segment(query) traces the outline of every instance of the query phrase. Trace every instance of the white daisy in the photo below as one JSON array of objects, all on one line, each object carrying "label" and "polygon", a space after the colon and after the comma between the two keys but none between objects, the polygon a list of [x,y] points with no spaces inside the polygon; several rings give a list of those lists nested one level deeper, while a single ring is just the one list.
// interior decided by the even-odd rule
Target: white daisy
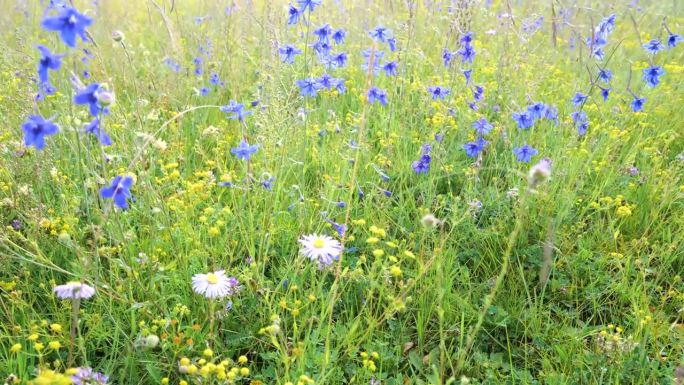
[{"label": "white daisy", "polygon": [[298,241],[302,245],[301,252],[302,254],[311,260],[318,262],[320,268],[330,265],[334,260],[338,260],[343,248],[340,242],[326,235],[310,234],[312,235],[305,235]]},{"label": "white daisy", "polygon": [[87,299],[91,297],[95,294],[95,289],[88,285],[77,281],[73,281],[65,284],[56,286],[53,291],[58,298],[63,299]]},{"label": "white daisy", "polygon": [[220,270],[215,272],[211,272],[206,274],[197,274],[193,276],[192,281],[193,290],[197,293],[203,295],[208,298],[222,298],[236,293],[239,289],[239,283],[237,279],[233,277],[227,277],[224,270]]}]

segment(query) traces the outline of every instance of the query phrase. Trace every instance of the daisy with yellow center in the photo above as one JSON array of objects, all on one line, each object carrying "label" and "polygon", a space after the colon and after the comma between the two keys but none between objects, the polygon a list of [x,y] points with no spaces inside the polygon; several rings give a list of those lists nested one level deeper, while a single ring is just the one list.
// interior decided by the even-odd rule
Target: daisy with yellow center
[{"label": "daisy with yellow center", "polygon": [[305,235],[299,239],[299,242],[302,246],[301,253],[309,259],[318,263],[320,268],[328,266],[335,260],[338,260],[343,248],[340,242],[326,235],[310,234],[312,235]]},{"label": "daisy with yellow center", "polygon": [[203,295],[208,298],[221,298],[235,294],[239,289],[239,283],[235,277],[226,277],[224,269],[206,274],[197,274],[193,276],[192,281],[193,290],[197,293]]}]

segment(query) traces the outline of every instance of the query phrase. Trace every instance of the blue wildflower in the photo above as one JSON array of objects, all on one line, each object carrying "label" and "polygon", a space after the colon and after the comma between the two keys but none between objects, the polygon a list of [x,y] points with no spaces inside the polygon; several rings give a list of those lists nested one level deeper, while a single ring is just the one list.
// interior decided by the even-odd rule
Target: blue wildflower
[{"label": "blue wildflower", "polygon": [[249,161],[252,155],[257,152],[259,146],[255,144],[256,145],[249,145],[245,139],[242,139],[239,146],[231,149],[231,153],[235,155],[240,159],[247,160]]},{"label": "blue wildflower", "polygon": [[606,101],[608,100],[611,89],[610,87],[605,87],[607,88],[601,87],[599,85],[600,93],[604,101]]},{"label": "blue wildflower", "polygon": [[555,121],[556,124],[558,124],[558,107],[549,105],[545,110],[544,114],[544,118],[551,121]]},{"label": "blue wildflower", "polygon": [[33,146],[39,150],[43,150],[45,143],[45,136],[56,134],[59,130],[59,127],[51,121],[43,119],[40,115],[30,115],[27,121],[21,125],[24,133],[24,142],[25,146]]},{"label": "blue wildflower", "polygon": [[431,95],[433,101],[439,99],[444,100],[446,96],[450,95],[450,90],[446,88],[444,88],[440,86],[430,86],[432,87],[428,87],[428,91]]},{"label": "blue wildflower", "polygon": [[127,199],[133,198],[132,197],[130,190],[133,184],[133,178],[130,176],[115,176],[113,179],[109,187],[104,187],[100,189],[100,196],[104,199],[113,199],[115,205],[124,210],[128,209],[128,204]]},{"label": "blue wildflower", "polygon": [[269,175],[269,177],[265,179],[260,182],[261,186],[268,191],[273,191],[273,182],[277,179],[274,177],[270,177]]},{"label": "blue wildflower", "polygon": [[397,71],[398,65],[396,61],[391,61],[384,64],[383,63],[382,69],[385,73],[386,76],[395,76],[397,75]]},{"label": "blue wildflower", "polygon": [[305,12],[307,8],[312,12],[315,10],[315,7],[320,5],[322,1],[323,0],[297,0],[298,5],[299,4],[300,8],[300,12]]},{"label": "blue wildflower", "polygon": [[488,143],[484,138],[480,138],[476,141],[473,141],[466,143],[463,147],[468,157],[477,157],[477,156],[485,147]]},{"label": "blue wildflower", "polygon": [[445,48],[446,49],[443,49],[442,57],[444,66],[447,67],[448,67],[450,63],[453,58],[453,53]]},{"label": "blue wildflower", "polygon": [[396,38],[394,37],[392,37],[387,39],[387,43],[390,50],[392,52],[396,51]]},{"label": "blue wildflower", "polygon": [[228,119],[232,120],[236,119],[240,121],[244,121],[245,117],[250,116],[253,112],[245,109],[244,105],[233,100],[231,100],[228,105],[218,108],[223,112],[229,114]]},{"label": "blue wildflower", "polygon": [[517,161],[528,163],[531,159],[531,157],[537,154],[538,152],[539,151],[530,146],[526,144],[522,146],[517,148],[513,148],[513,152],[517,157]]},{"label": "blue wildflower", "polygon": [[665,72],[661,66],[652,66],[643,70],[643,79],[651,88],[655,88],[657,84],[658,85],[660,80],[659,77],[663,75]]},{"label": "blue wildflower", "polygon": [[512,117],[516,122],[519,129],[529,129],[534,125],[535,121],[534,119],[528,111],[517,112],[512,114]]},{"label": "blue wildflower", "polygon": [[332,34],[332,38],[335,43],[337,44],[341,44],[345,42],[346,33],[344,29],[338,29]]},{"label": "blue wildflower", "polygon": [[329,55],[332,48],[332,47],[329,42],[325,41],[318,41],[312,45],[315,51],[319,57],[319,60],[323,61],[327,60]]},{"label": "blue wildflower", "polygon": [[336,78],[334,79],[333,80],[333,88],[340,94],[344,94],[346,91],[345,83],[345,79],[340,78]]},{"label": "blue wildflower", "polygon": [[[362,65],[362,69],[365,71],[369,71],[369,66],[372,66],[373,73],[378,73],[381,68],[379,64],[379,60],[384,56],[384,51],[374,51],[367,49],[362,52],[362,56],[366,59]],[[373,63],[370,63],[371,59],[371,55],[373,58]]]},{"label": "blue wildflower", "polygon": [[333,63],[338,67],[343,67],[346,65],[347,59],[347,55],[344,51],[339,53],[335,54],[331,57]]},{"label": "blue wildflower", "polygon": [[326,73],[325,73],[318,78],[316,80],[320,88],[322,89],[324,88],[330,90],[332,89],[335,83],[335,79],[333,77]]},{"label": "blue wildflower", "polygon": [[377,101],[378,102],[383,106],[387,105],[388,101],[387,95],[386,91],[381,89],[377,87],[371,87],[368,92],[368,101],[371,105],[372,104]]},{"label": "blue wildflower", "polygon": [[92,116],[96,117],[103,111],[98,101],[98,93],[100,89],[100,85],[98,83],[94,83],[89,85],[85,88],[78,91],[74,98],[74,103],[78,105],[88,104],[90,113]]},{"label": "blue wildflower", "polygon": [[486,118],[483,117],[478,120],[472,123],[472,126],[480,136],[482,136],[486,135],[493,129],[493,125],[488,122]]},{"label": "blue wildflower", "polygon": [[382,26],[379,26],[369,32],[370,36],[374,39],[379,41],[385,43],[390,36],[392,32],[388,29]]},{"label": "blue wildflower", "polygon": [[635,95],[634,94],[634,98],[631,104],[631,105],[633,112],[638,112],[643,110],[643,106],[646,101],[646,98],[641,98]]},{"label": "blue wildflower", "polygon": [[431,156],[428,154],[423,154],[419,160],[417,161],[412,162],[411,168],[412,167],[416,174],[421,174],[421,173],[425,174],[429,171],[431,160]]},{"label": "blue wildflower", "polygon": [[296,84],[300,89],[300,94],[305,97],[310,96],[315,98],[317,95],[317,91],[321,89],[321,87],[315,78],[309,78],[302,80],[296,80]]},{"label": "blue wildflower", "polygon": [[319,40],[319,42],[322,42],[329,43],[329,39],[330,37],[333,33],[331,26],[328,24],[326,24],[321,27],[313,31],[314,35],[318,36]]},{"label": "blue wildflower", "polygon": [[605,83],[609,83],[612,78],[612,73],[610,70],[603,68],[599,70],[598,77],[599,80]]},{"label": "blue wildflower", "polygon": [[302,53],[302,51],[294,46],[289,44],[279,48],[279,52],[282,56],[282,60],[284,64],[285,63],[294,64],[295,56]]},{"label": "blue wildflower", "polygon": [[92,24],[93,20],[90,18],[80,13],[76,9],[69,7],[65,7],[60,10],[58,15],[44,18],[41,23],[44,29],[50,31],[59,32],[62,40],[66,45],[72,48],[76,46],[76,39],[77,35],[80,36],[83,41],[87,41],[86,28]]},{"label": "blue wildflower", "polygon": [[668,47],[670,48],[674,48],[679,42],[684,41],[684,39],[681,35],[672,33],[670,31],[668,38]]},{"label": "blue wildflower", "polygon": [[527,111],[529,112],[533,119],[541,119],[544,115],[545,109],[546,111],[546,106],[542,103],[541,102],[537,102],[527,107]]},{"label": "blue wildflower", "polygon": [[291,3],[288,7],[288,25],[293,25],[297,24],[299,19],[300,13],[299,9],[294,6]]},{"label": "blue wildflower", "polygon": [[39,79],[41,84],[45,83],[49,83],[48,74],[48,70],[58,70],[62,64],[61,59],[64,55],[52,54],[44,45],[38,45],[37,47],[41,54],[38,66],[38,73]]},{"label": "blue wildflower", "polygon": [[660,51],[666,48],[664,46],[659,39],[653,39],[647,43],[643,45],[643,47],[648,53],[655,54]]},{"label": "blue wildflower", "polygon": [[463,70],[462,72],[465,78],[466,82],[466,86],[470,84],[472,75],[472,69],[465,69],[467,70]]},{"label": "blue wildflower", "polygon": [[475,85],[472,90],[474,100],[477,102],[482,101],[484,97],[484,88],[480,85]]},{"label": "blue wildflower", "polygon": [[577,107],[587,102],[588,96],[578,91],[572,99],[572,102],[575,107]]},{"label": "blue wildflower", "polygon": [[461,60],[462,64],[467,62],[472,64],[473,63],[476,52],[472,45],[467,44],[469,45],[465,45],[460,49],[459,50],[455,52],[461,56]]},{"label": "blue wildflower", "polygon": [[100,119],[96,118],[87,124],[85,128],[85,132],[90,133],[96,136],[101,145],[108,146],[112,145],[112,141],[106,132],[102,128],[100,123]]}]

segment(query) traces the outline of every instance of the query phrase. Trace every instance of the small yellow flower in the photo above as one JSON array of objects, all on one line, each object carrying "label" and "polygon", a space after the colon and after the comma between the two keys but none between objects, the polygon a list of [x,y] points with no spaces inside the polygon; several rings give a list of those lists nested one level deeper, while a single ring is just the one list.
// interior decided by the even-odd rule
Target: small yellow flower
[{"label": "small yellow flower", "polygon": [[167,377],[165,377],[161,379],[161,384],[164,385],[168,385],[169,381],[169,378]]},{"label": "small yellow flower", "polygon": [[59,350],[61,347],[61,343],[58,341],[52,341],[48,343],[48,347],[53,350]]},{"label": "small yellow flower", "polygon": [[212,357],[214,353],[211,349],[208,348],[203,351],[203,355],[208,358]]},{"label": "small yellow flower", "polygon": [[44,349],[45,345],[39,342],[38,342],[34,344],[34,348],[36,351],[40,351]]},{"label": "small yellow flower", "polygon": [[22,350],[22,345],[18,343],[15,344],[11,346],[13,347],[10,348],[10,352],[15,353],[16,353]]},{"label": "small yellow flower", "polygon": [[244,376],[248,376],[250,372],[249,368],[245,367],[241,367],[243,368],[240,368],[240,375],[244,377]]},{"label": "small yellow flower", "polygon": [[371,253],[376,257],[382,257],[384,254],[384,250],[380,249],[376,249]]},{"label": "small yellow flower", "polygon": [[400,267],[395,265],[390,268],[390,274],[394,277],[396,278],[401,277],[402,273],[402,271]]},{"label": "small yellow flower", "polygon": [[50,329],[55,333],[61,333],[62,330],[62,326],[60,324],[54,323],[50,325]]},{"label": "small yellow flower", "polygon": [[242,355],[238,358],[238,362],[241,364],[244,364],[248,362],[248,358],[246,356]]}]

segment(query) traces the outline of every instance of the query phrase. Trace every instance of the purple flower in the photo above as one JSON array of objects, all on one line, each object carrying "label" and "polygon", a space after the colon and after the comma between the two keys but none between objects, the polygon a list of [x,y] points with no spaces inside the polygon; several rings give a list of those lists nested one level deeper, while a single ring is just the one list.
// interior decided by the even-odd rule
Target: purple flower
[{"label": "purple flower", "polygon": [[387,41],[391,34],[391,30],[388,29],[382,26],[379,26],[369,32],[370,36],[375,39],[383,43]]},{"label": "purple flower", "polygon": [[94,83],[89,85],[85,88],[78,91],[73,100],[76,105],[80,105],[87,104],[89,105],[90,114],[95,117],[96,117],[102,112],[102,108],[99,104],[98,93],[100,89],[100,85],[98,83]]},{"label": "purple flower", "polygon": [[377,87],[373,87],[369,89],[368,94],[368,101],[371,105],[372,104],[377,101],[378,102],[383,106],[387,105],[388,101],[387,95],[386,91],[381,89]]},{"label": "purple flower", "polygon": [[572,102],[575,107],[577,107],[587,102],[588,96],[578,91],[572,99]]},{"label": "purple flower", "polygon": [[643,78],[647,85],[651,87],[651,88],[655,88],[658,83],[659,85],[659,77],[663,75],[665,72],[661,66],[652,66],[643,70]]},{"label": "purple flower", "polygon": [[299,3],[300,9],[300,13],[301,13],[305,12],[308,7],[311,13],[315,10],[315,7],[321,4],[322,0],[297,0],[298,5]]},{"label": "purple flower", "polygon": [[522,112],[512,113],[512,117],[516,122],[519,129],[529,129],[534,125],[535,121],[534,119],[528,111],[520,111]]},{"label": "purple flower", "polygon": [[231,153],[235,155],[240,159],[249,160],[253,154],[257,152],[259,145],[249,145],[245,139],[242,139],[239,146],[231,149]]},{"label": "purple flower", "polygon": [[87,124],[85,128],[85,132],[90,133],[96,136],[101,145],[108,146],[112,145],[112,141],[106,132],[102,128],[100,124],[100,119],[96,118]]},{"label": "purple flower", "polygon": [[296,84],[300,89],[300,93],[302,97],[310,96],[315,98],[317,95],[317,91],[322,88],[318,82],[315,78],[309,78],[302,80],[296,80]]},{"label": "purple flower", "polygon": [[43,119],[40,115],[30,115],[27,121],[21,125],[24,133],[24,142],[25,146],[33,146],[39,150],[43,150],[45,143],[44,136],[54,135],[59,131],[59,127],[51,121]]},{"label": "purple flower", "polygon": [[480,138],[476,141],[473,141],[469,142],[464,145],[463,144],[463,148],[466,152],[466,155],[470,157],[477,157],[477,156],[485,147],[488,143],[489,142],[483,139],[485,138]]},{"label": "purple flower", "polygon": [[643,110],[643,106],[646,101],[646,98],[641,98],[635,95],[633,100],[631,103],[631,105],[633,112],[638,112]]},{"label": "purple flower", "polygon": [[335,43],[337,44],[341,44],[345,42],[346,33],[344,29],[338,29],[332,34],[332,38]]},{"label": "purple flower", "polygon": [[422,173],[426,174],[429,170],[431,161],[431,156],[428,154],[424,153],[418,161],[414,161],[411,166],[412,166],[417,175]]},{"label": "purple flower", "polygon": [[[445,67],[448,67],[450,63],[453,58],[453,53],[445,48],[443,51],[442,55],[443,63]],[[469,78],[468,76],[467,79]]]},{"label": "purple flower", "polygon": [[526,162],[526,163],[530,161],[532,156],[536,155],[539,151],[526,144],[521,147],[515,148],[513,149],[513,153],[517,156],[517,160],[522,162]]},{"label": "purple flower", "polygon": [[482,136],[486,135],[493,129],[493,125],[489,123],[486,119],[486,118],[483,117],[478,120],[472,123],[472,126],[480,136]]},{"label": "purple flower", "polygon": [[294,25],[298,23],[298,18],[299,20],[300,13],[299,9],[290,4],[288,7],[288,25]]},{"label": "purple flower", "polygon": [[109,187],[104,187],[100,189],[100,196],[104,199],[113,199],[115,205],[124,210],[128,209],[128,204],[127,199],[131,199],[132,197],[130,190],[133,184],[133,178],[130,176],[115,176],[113,179]]},{"label": "purple flower", "polygon": [[95,294],[95,289],[89,285],[79,282],[72,281],[62,285],[59,285],[53,288],[53,291],[58,298],[63,299],[87,299],[91,297]]},{"label": "purple flower", "polygon": [[80,13],[76,9],[69,7],[63,7],[59,12],[58,16],[46,17],[42,20],[41,24],[43,28],[49,31],[59,32],[62,40],[66,45],[72,48],[76,46],[76,35],[80,36],[83,41],[87,41],[87,37],[85,29],[93,23],[92,19]]},{"label": "purple flower", "polygon": [[253,112],[245,109],[243,104],[237,102],[233,100],[231,100],[228,105],[218,108],[223,112],[229,114],[228,119],[232,120],[236,119],[240,121],[244,121],[245,117],[250,116]]},{"label": "purple flower", "polygon": [[672,48],[676,47],[676,46],[679,42],[684,41],[684,37],[683,39],[682,36],[678,34],[669,33],[668,40],[668,47]]},{"label": "purple flower", "polygon": [[41,57],[38,66],[38,73],[39,79],[42,84],[49,83],[48,74],[48,70],[58,70],[62,64],[61,59],[65,55],[52,54],[46,47],[42,45],[38,45],[37,47],[41,54]]},{"label": "purple flower", "polygon": [[391,62],[386,62],[382,67],[383,71],[384,71],[386,76],[396,76],[397,74],[397,69],[398,65],[396,61],[389,61]]},{"label": "purple flower", "polygon": [[98,372],[94,372],[91,367],[78,367],[76,373],[71,378],[73,385],[107,385],[108,377],[103,374]]},{"label": "purple flower", "polygon": [[648,53],[655,54],[660,51],[664,49],[665,49],[665,47],[661,42],[659,39],[653,39],[647,43],[643,45],[643,47]]},{"label": "purple flower", "polygon": [[439,99],[444,100],[446,96],[450,95],[450,90],[446,88],[444,88],[440,86],[430,86],[432,87],[428,87],[428,91],[431,95],[433,101]]}]

